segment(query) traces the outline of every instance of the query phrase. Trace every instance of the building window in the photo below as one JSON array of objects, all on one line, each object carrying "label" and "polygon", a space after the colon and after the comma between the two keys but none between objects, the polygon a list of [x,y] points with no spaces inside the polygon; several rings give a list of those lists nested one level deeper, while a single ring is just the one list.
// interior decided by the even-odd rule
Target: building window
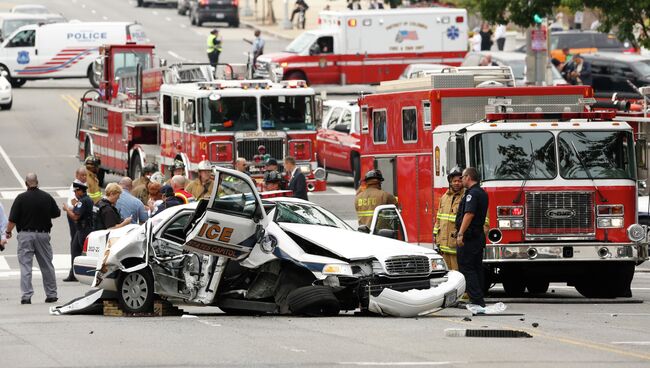
[{"label": "building window", "polygon": [[372,119],[373,123],[373,139],[374,143],[385,143],[387,140],[387,117],[386,110],[381,110],[377,111],[373,111]]},{"label": "building window", "polygon": [[403,142],[417,142],[417,111],[415,107],[409,107],[402,110],[402,134]]}]

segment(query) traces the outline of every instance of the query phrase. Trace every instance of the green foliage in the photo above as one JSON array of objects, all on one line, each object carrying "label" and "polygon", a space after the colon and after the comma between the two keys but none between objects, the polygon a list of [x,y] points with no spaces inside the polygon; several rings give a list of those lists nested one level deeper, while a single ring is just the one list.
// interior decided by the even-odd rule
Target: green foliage
[{"label": "green foliage", "polygon": [[478,8],[483,18],[490,23],[497,24],[504,24],[510,22],[522,27],[527,27],[535,25],[534,16],[537,15],[541,17],[545,17],[552,16],[554,8],[560,5],[561,0],[476,0],[478,3]]}]

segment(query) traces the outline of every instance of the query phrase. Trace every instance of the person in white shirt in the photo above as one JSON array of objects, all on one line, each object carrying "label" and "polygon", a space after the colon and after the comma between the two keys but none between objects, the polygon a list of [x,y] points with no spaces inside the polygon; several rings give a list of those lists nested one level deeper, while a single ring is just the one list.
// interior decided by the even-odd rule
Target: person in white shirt
[{"label": "person in white shirt", "polygon": [[4,251],[6,245],[8,241],[5,233],[7,228],[8,223],[8,219],[1,203],[0,204],[0,251]]},{"label": "person in white shirt", "polygon": [[475,51],[477,52],[481,51],[481,46],[482,38],[479,32],[479,28],[477,26],[473,31],[473,35],[470,39],[470,45],[471,51]]},{"label": "person in white shirt", "polygon": [[256,29],[254,33],[255,37],[255,38],[252,43],[252,52],[251,50],[253,57],[253,68],[255,67],[256,61],[259,56],[263,54],[264,50],[265,42],[261,37],[261,31]]},{"label": "person in white shirt", "polygon": [[507,29],[505,24],[500,24],[496,27],[494,36],[496,40],[498,49],[498,50],[503,52],[506,39],[506,33]]}]

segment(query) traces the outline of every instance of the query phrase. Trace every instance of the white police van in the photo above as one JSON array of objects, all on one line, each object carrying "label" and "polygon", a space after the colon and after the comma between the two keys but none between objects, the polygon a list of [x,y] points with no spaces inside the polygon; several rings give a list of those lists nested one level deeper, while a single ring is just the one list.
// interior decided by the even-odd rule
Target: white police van
[{"label": "white police van", "polygon": [[124,44],[128,42],[142,43],[147,41],[143,28],[140,24],[128,22],[70,22],[63,23],[22,26],[6,38],[0,47],[0,70],[6,70],[9,74],[9,79],[14,87],[20,87],[28,80],[67,78],[88,78],[94,87],[98,87],[98,81],[92,69],[92,63],[98,56],[99,46],[106,44]]}]

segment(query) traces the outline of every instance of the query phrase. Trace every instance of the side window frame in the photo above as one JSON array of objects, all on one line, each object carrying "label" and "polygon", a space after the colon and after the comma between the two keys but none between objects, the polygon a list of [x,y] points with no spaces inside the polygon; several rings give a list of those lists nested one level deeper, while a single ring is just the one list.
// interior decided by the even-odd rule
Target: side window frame
[{"label": "side window frame", "polygon": [[[408,106],[401,109],[401,117],[402,143],[416,143],[418,140],[417,108],[418,107],[412,106]],[[414,130],[414,134],[415,139],[411,140],[405,140],[406,132],[407,134],[405,123],[405,112],[411,110],[415,113],[414,121],[408,122],[409,126],[408,128]]]},{"label": "side window frame", "polygon": [[[372,120],[373,128],[372,138],[374,144],[387,144],[388,136],[388,124],[387,111],[386,107],[381,109],[376,109],[372,111]],[[380,120],[376,118],[383,113],[383,121],[381,122],[383,125],[384,140],[377,140],[377,121]]]},{"label": "side window frame", "polygon": [[427,100],[422,100],[421,105],[422,103],[422,118],[423,130],[427,131],[432,129],[431,105],[431,102]]}]

